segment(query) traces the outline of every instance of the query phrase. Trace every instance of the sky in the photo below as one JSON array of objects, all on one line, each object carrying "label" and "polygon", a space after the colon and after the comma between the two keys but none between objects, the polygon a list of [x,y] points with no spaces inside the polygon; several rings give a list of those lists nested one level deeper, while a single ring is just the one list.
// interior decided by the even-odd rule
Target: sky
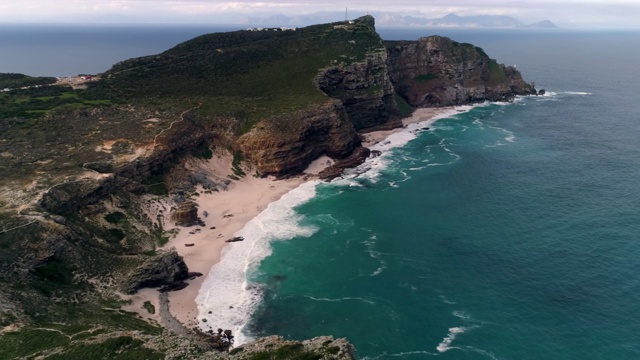
[{"label": "sky", "polygon": [[301,0],[249,1],[185,0],[0,0],[0,23],[198,23],[219,24],[242,23],[249,17],[265,17],[277,14],[293,15],[308,14],[321,11],[343,11],[347,7],[352,18],[367,13],[390,13],[435,18],[454,13],[461,16],[474,15],[508,15],[527,23],[548,20],[563,28],[640,28],[640,0],[434,0],[396,0],[390,1],[354,0],[326,0],[322,2]]}]

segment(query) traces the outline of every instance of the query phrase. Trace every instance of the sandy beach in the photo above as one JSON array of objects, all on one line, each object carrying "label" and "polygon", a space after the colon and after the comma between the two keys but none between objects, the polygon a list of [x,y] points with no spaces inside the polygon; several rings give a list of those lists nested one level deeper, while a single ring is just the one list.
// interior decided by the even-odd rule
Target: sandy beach
[{"label": "sandy beach", "polygon": [[[298,177],[281,180],[270,178],[260,178],[249,175],[234,181],[223,191],[206,191],[198,188],[198,195],[192,199],[198,203],[198,214],[206,226],[177,227],[168,216],[164,216],[165,228],[168,232],[175,228],[177,232],[162,249],[167,250],[173,248],[183,257],[191,272],[201,272],[203,276],[187,281],[190,285],[182,290],[169,293],[169,308],[172,315],[185,326],[192,328],[197,324],[198,309],[195,300],[201,286],[210,269],[219,261],[223,247],[234,245],[224,241],[232,237],[271,203],[333,163],[334,160],[326,156],[322,156],[311,164],[304,174]],[[209,161],[195,161],[189,165],[193,171],[205,170],[213,180],[227,179],[232,173],[231,154],[216,155]],[[158,293],[156,289],[144,289],[134,295],[124,297],[131,300],[131,304],[124,307],[125,310],[137,312],[145,318],[162,323],[158,312],[150,314],[142,308],[143,302],[148,301],[159,309]],[[411,116],[403,120],[404,126],[429,120],[445,112],[450,112],[453,107],[416,109]],[[382,141],[391,134],[403,130],[399,128],[394,130],[369,132],[363,135],[363,146],[368,147]],[[164,205],[164,214],[169,214],[171,204]]]},{"label": "sandy beach", "polygon": [[[428,121],[442,114],[449,113],[455,108],[453,107],[444,107],[440,108],[419,108],[414,111],[412,115],[402,120],[403,127],[413,124]],[[396,128],[396,129],[364,133],[362,145],[365,147],[369,147],[382,141],[392,134],[402,130],[401,128]]]}]

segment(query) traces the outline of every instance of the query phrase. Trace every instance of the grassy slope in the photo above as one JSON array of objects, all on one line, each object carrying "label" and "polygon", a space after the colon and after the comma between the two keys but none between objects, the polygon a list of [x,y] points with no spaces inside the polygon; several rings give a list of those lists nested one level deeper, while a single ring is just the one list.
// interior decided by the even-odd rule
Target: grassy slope
[{"label": "grassy slope", "polygon": [[106,80],[103,85],[117,89],[122,93],[112,95],[144,99],[166,103],[167,99],[186,98],[203,104],[199,111],[209,116],[232,116],[246,121],[245,129],[261,119],[276,118],[280,115],[302,109],[309,105],[324,102],[327,98],[313,83],[319,69],[335,63],[359,61],[363,59],[366,52],[382,47],[380,39],[374,30],[373,18],[365,17],[360,19],[346,29],[333,28],[341,23],[318,25],[289,31],[242,31],[204,35],[181,44],[159,55],[136,59],[117,64],[105,74]]}]

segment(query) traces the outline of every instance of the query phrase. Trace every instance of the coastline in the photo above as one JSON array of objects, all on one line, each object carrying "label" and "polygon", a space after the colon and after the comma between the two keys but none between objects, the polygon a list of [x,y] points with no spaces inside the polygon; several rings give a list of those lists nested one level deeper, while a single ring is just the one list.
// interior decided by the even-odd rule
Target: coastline
[{"label": "coastline", "polygon": [[[166,230],[180,229],[161,249],[165,250],[174,249],[182,256],[190,271],[204,274],[186,282],[190,285],[184,289],[168,293],[169,313],[187,328],[193,328],[199,325],[199,310],[196,301],[201,288],[213,267],[220,262],[225,246],[235,246],[224,241],[233,237],[272,203],[309,180],[316,179],[315,175],[335,162],[325,155],[316,160],[299,176],[286,179],[260,178],[249,175],[233,182],[223,191],[209,192],[198,189],[199,196],[193,199],[198,203],[198,215],[205,223],[205,227],[177,227],[167,215],[164,220]],[[362,134],[364,147],[375,148],[389,136],[407,129],[408,125],[422,123],[425,127],[438,119],[456,112],[454,107],[442,108],[417,108],[409,117],[402,119],[403,127],[390,130],[375,131]],[[143,289],[138,293],[124,298],[131,300],[131,304],[123,307],[123,309],[136,312],[146,319],[168,326],[158,311],[152,315],[143,309],[143,304],[148,301],[157,309],[161,308],[159,293],[154,289]],[[212,160],[192,164],[193,169],[206,170],[210,177],[217,179],[225,179],[232,174],[231,155],[215,155]],[[171,207],[165,203],[163,213],[168,215]],[[216,327],[225,325],[211,324]],[[194,244],[188,247],[184,244]]]},{"label": "coastline", "polygon": [[363,138],[362,147],[371,147],[383,141],[388,137],[393,134],[401,131],[412,124],[427,123],[425,126],[441,118],[455,113],[455,106],[447,106],[449,107],[431,108],[418,108],[408,117],[402,119],[403,127],[390,130],[383,130],[370,132],[362,134]]}]

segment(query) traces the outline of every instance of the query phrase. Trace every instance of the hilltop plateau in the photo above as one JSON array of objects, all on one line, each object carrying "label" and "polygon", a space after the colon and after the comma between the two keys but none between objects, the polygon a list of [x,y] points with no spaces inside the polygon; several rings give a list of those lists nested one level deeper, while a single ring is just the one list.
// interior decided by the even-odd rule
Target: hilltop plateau
[{"label": "hilltop plateau", "polygon": [[[0,352],[11,358],[192,358],[216,356],[239,358],[351,358],[353,350],[345,341],[325,339],[302,343],[270,338],[272,345],[218,354],[208,337],[180,327],[169,326],[171,316],[161,311],[159,323],[123,309],[129,302],[121,295],[146,286],[179,286],[196,276],[176,253],[158,250],[181,230],[166,225],[175,222],[199,223],[198,214],[188,202],[197,203],[199,196],[223,191],[244,178],[273,176],[283,178],[298,175],[322,155],[352,166],[367,157],[369,151],[361,146],[360,132],[401,126],[401,119],[418,107],[432,107],[488,101],[508,101],[519,95],[536,93],[514,68],[499,64],[478,47],[435,36],[414,41],[384,42],[376,32],[373,17],[367,16],[355,20],[296,29],[271,28],[202,35],[159,54],[120,62],[82,89],[51,85],[55,79],[9,74],[0,77],[0,86],[8,89],[0,93],[0,254]],[[228,173],[219,177],[198,169],[224,158]],[[154,305],[145,303],[145,311],[155,315]]]}]

